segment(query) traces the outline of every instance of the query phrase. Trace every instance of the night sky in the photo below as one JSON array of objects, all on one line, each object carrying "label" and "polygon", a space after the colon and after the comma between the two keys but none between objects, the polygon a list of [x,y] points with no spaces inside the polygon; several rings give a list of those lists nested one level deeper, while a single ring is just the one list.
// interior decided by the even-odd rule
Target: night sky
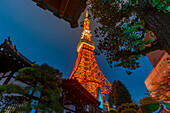
[{"label": "night sky", "polygon": [[[19,52],[32,61],[36,61],[37,64],[47,63],[51,66],[60,70],[63,74],[63,78],[68,78],[70,75],[75,64],[77,56],[77,45],[80,40],[81,35],[83,28],[80,27],[76,28],[71,28],[69,23],[63,20],[56,17],[50,12],[44,10],[40,8],[31,0],[0,0],[0,43],[3,43],[5,38],[10,36],[12,41],[14,45],[16,45]],[[133,71],[132,75],[128,76],[123,68],[110,68],[106,61],[104,56],[103,55],[99,56],[96,56],[96,58],[100,68],[106,77],[112,84],[114,80],[120,80],[126,86],[130,93],[134,101],[137,101],[146,95],[143,93],[147,93],[147,89],[144,83],[145,80],[153,68],[147,57],[141,57],[140,62],[141,63],[140,68]],[[83,13],[78,21],[81,22],[85,17],[85,13]],[[94,37],[94,33],[92,32],[92,36],[92,40],[96,42],[98,40]],[[93,31],[94,30],[92,26],[95,26],[94,22],[91,22],[90,26],[92,31]]]}]

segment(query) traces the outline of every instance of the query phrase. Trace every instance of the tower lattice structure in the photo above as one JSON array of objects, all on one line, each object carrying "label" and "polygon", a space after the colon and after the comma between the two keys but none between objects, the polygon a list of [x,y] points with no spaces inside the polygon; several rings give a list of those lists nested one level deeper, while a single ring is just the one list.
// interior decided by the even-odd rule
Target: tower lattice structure
[{"label": "tower lattice structure", "polygon": [[99,87],[100,89],[102,94],[107,94],[110,92],[112,85],[109,81],[104,75],[100,69],[98,64],[93,50],[95,49],[95,44],[91,39],[91,35],[92,37],[91,31],[89,26],[90,22],[88,18],[88,11],[86,11],[86,16],[84,22],[84,28],[82,34],[81,39],[77,47],[78,56],[74,67],[70,77],[68,78],[70,79],[74,79],[78,80],[85,89],[90,92],[93,96],[97,98],[97,91]]}]

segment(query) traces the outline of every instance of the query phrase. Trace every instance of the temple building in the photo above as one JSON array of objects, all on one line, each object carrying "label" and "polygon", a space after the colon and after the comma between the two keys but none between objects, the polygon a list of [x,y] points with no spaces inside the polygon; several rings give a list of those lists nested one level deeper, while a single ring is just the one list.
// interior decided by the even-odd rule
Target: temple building
[{"label": "temple building", "polygon": [[4,44],[3,42],[0,46],[0,85],[7,84],[13,81],[13,76],[15,72],[16,72],[20,69],[24,67],[30,67],[33,62],[32,62],[24,56],[19,52],[18,51],[16,48],[16,46],[13,46],[13,44],[11,40],[10,41],[10,37],[7,38],[9,39],[5,39]]},{"label": "temple building", "polygon": [[[151,97],[160,101],[163,101],[170,102],[170,62],[170,56],[166,51],[162,50],[157,50],[147,54],[147,56],[154,68],[148,76],[144,83],[146,83],[145,84],[147,88],[150,93]],[[150,32],[145,36],[145,40],[150,39],[150,37],[152,37],[154,41],[155,37],[156,38],[152,32]]]},{"label": "temple building", "polygon": [[[25,85],[24,84],[20,82],[15,80],[14,77],[15,72],[18,72],[18,70],[25,67],[29,67],[32,66],[33,63],[36,63],[34,62],[32,62],[27,58],[20,53],[16,48],[16,46],[13,46],[13,44],[11,40],[10,41],[10,37],[7,38],[9,39],[5,39],[5,40],[0,46],[0,85],[11,84],[9,83],[16,84],[21,86]],[[5,107],[5,113],[10,113],[14,112],[14,111],[17,107],[19,105],[14,105],[10,106],[9,105],[6,109]],[[1,107],[3,108],[1,105],[0,107],[0,113],[1,111]]]},{"label": "temple building", "polygon": [[63,79],[62,84],[62,86],[61,86],[63,90],[61,100],[61,104],[64,109],[64,113],[103,113],[103,109],[102,109],[99,107],[100,103],[94,96],[90,94],[91,93],[87,91],[77,80],[69,79]]},{"label": "temple building", "polygon": [[160,102],[160,106],[158,110],[152,113],[169,113],[170,112],[170,108],[169,108],[165,105],[162,103],[162,101]]}]

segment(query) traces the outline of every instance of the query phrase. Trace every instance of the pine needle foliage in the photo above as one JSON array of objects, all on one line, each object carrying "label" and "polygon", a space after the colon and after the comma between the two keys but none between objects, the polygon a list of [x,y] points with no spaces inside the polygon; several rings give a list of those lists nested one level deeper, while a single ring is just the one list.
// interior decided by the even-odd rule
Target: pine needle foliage
[{"label": "pine needle foliage", "polygon": [[116,108],[119,106],[123,103],[131,103],[132,101],[131,96],[129,92],[125,86],[126,85],[122,84],[118,79],[118,81],[114,81],[112,87],[112,89],[109,95],[108,102],[109,102],[109,106],[112,107],[116,106]]},{"label": "pine needle foliage", "polygon": [[58,113],[62,113],[63,112],[63,108],[62,108],[59,100],[60,98],[60,94],[63,90],[58,86],[62,84],[61,76],[62,78],[62,73],[57,69],[55,69],[47,64],[37,65],[34,64],[32,67],[27,67],[20,69],[14,78],[15,78],[15,82],[12,84],[8,84],[0,86],[0,96],[2,112],[8,111],[11,106],[14,109],[10,112],[24,112],[29,113],[33,108],[36,112],[40,111],[43,112],[47,112],[52,113],[50,112],[54,111]]},{"label": "pine needle foliage", "polygon": [[122,103],[124,104],[120,104],[122,105],[118,107],[117,110],[118,113],[138,113],[139,106],[137,104],[131,103]]}]

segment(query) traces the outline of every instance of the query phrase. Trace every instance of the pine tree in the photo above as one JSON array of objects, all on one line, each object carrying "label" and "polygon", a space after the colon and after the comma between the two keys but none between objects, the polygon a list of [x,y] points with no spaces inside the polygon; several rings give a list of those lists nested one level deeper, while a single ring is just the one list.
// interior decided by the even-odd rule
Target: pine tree
[{"label": "pine tree", "polygon": [[108,100],[109,102],[110,107],[114,106],[115,105],[117,107],[121,105],[123,103],[131,103],[132,101],[131,96],[129,92],[125,86],[126,85],[122,84],[118,79],[118,81],[114,81],[113,84],[111,92],[110,92]]},{"label": "pine tree", "polygon": [[131,103],[122,103],[124,104],[120,104],[122,105],[118,107],[117,110],[118,113],[138,113],[139,107],[137,104]]},{"label": "pine tree", "polygon": [[12,112],[21,112],[19,111],[29,112],[33,109],[37,111],[50,112],[54,111],[58,113],[62,113],[63,112],[63,108],[61,106],[59,99],[60,94],[62,90],[59,86],[62,82],[62,74],[59,70],[47,65],[48,64],[44,64],[42,65],[34,65],[31,67],[27,67],[20,69],[14,78],[15,78],[15,84],[8,84],[0,86],[0,98],[1,102],[0,105],[3,109],[2,108],[2,112],[5,112],[9,107],[13,106],[13,111],[9,111]]},{"label": "pine tree", "polygon": [[115,104],[114,99],[114,86],[116,82],[115,80],[112,85],[112,90],[111,90],[108,98],[109,106],[110,108],[114,108],[114,102]]}]

